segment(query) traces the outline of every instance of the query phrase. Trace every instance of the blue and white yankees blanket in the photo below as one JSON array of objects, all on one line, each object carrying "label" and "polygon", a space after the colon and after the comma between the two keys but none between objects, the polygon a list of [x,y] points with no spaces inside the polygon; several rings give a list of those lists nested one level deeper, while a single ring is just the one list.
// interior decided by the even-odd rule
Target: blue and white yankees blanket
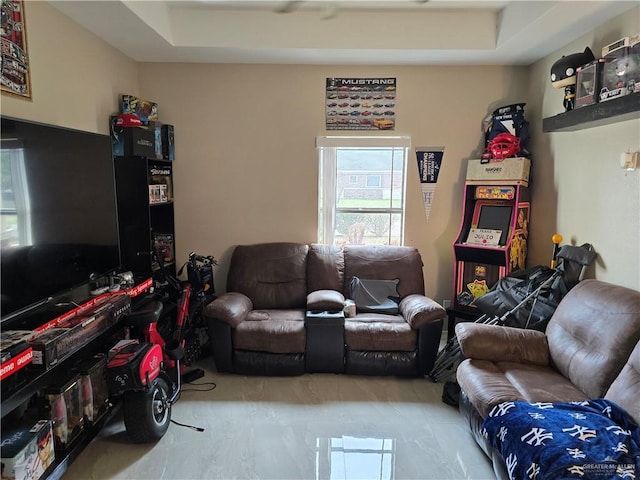
[{"label": "blue and white yankees blanket", "polygon": [[589,479],[606,480],[611,479],[640,480],[640,428],[625,411],[614,403],[603,398],[581,402],[555,403],[505,402],[493,408],[483,424],[481,431],[501,454],[505,461],[510,479],[517,480],[538,480]]}]

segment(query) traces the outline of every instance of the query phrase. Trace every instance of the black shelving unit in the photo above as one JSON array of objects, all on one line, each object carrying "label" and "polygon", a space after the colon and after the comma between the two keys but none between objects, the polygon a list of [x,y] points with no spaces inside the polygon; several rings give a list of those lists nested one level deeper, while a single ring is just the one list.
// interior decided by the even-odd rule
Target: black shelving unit
[{"label": "black shelving unit", "polygon": [[[135,156],[114,156],[120,243],[122,264],[137,276],[147,278],[158,272],[160,266],[153,253],[164,255],[162,261],[166,274],[175,275],[175,239],[174,210],[172,186],[172,162]],[[163,185],[169,185],[160,192],[153,189]]]},{"label": "black shelving unit", "polygon": [[[122,338],[119,333],[122,329],[122,322],[118,321],[95,337],[82,345],[77,351],[59,360],[55,366],[45,370],[29,364],[0,382],[0,386],[2,402],[0,411],[4,429],[6,420],[9,426],[26,423],[32,419],[34,424],[40,417],[36,410],[29,408],[25,417],[19,420],[10,416],[17,408],[27,403],[37,394],[48,386],[60,384],[68,375],[69,371],[77,362],[99,353],[105,353],[112,344],[114,338]],[[51,480],[60,478],[72,462],[95,437],[103,426],[116,412],[119,405],[115,404],[97,421],[92,425],[86,425],[64,452],[56,451],[54,463],[47,469],[42,478]],[[45,319],[49,321],[66,312],[44,304],[42,308],[2,323],[3,330],[20,329],[32,329],[42,324]],[[88,286],[84,285],[68,293],[55,298],[50,304],[71,301],[80,304],[89,299]]]},{"label": "black shelving unit", "polygon": [[611,124],[628,120],[640,118],[640,93],[626,95],[621,97],[576,109],[543,119],[543,132],[547,133],[552,132],[563,132],[576,131],[589,128]]}]

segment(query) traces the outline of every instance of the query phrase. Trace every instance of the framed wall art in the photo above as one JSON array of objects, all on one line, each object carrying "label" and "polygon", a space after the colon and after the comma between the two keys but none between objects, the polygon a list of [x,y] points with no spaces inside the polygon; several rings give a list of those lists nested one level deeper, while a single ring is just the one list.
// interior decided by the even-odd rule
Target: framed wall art
[{"label": "framed wall art", "polygon": [[395,130],[396,78],[326,78],[325,104],[326,110],[326,130]]},{"label": "framed wall art", "polygon": [[23,0],[1,0],[1,21],[0,25],[1,47],[1,65],[0,69],[1,75],[0,81],[1,91],[25,98],[31,98],[31,94],[28,51],[27,50],[26,27]]}]

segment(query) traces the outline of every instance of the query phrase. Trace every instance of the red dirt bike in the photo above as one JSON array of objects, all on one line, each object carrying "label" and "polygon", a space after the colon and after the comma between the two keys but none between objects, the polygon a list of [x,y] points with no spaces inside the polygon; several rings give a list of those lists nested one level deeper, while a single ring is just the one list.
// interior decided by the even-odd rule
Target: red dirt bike
[{"label": "red dirt bike", "polygon": [[167,278],[169,284],[180,292],[172,335],[167,341],[159,331],[158,325],[165,307],[162,301],[152,299],[126,316],[124,323],[129,332],[130,340],[122,340],[111,349],[107,370],[107,379],[111,398],[122,398],[124,421],[127,433],[135,443],[145,443],[157,441],[165,434],[171,421],[171,407],[179,397],[184,369],[185,348],[190,349],[185,334],[191,328],[190,321],[202,306],[204,297],[213,290],[213,280],[212,267],[217,264],[213,257],[191,253],[187,263],[189,280],[181,283],[175,278]]}]

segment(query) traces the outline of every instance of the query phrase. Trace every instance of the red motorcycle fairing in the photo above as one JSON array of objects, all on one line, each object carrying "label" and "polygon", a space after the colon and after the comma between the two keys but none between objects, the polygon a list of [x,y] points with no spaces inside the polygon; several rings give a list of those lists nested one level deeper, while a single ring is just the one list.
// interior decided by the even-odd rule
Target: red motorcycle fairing
[{"label": "red motorcycle fairing", "polygon": [[145,354],[139,364],[139,375],[142,385],[146,386],[147,382],[152,382],[159,374],[161,370],[163,358],[162,348],[157,344],[153,344],[149,350]]}]

